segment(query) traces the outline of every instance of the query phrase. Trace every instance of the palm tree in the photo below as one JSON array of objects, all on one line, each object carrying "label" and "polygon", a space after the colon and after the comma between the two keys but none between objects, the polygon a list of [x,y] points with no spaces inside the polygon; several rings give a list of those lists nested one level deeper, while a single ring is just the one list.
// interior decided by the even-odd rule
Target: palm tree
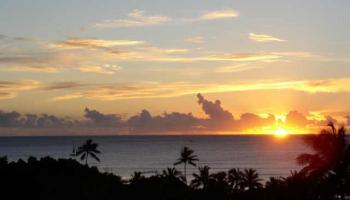
[{"label": "palm tree", "polygon": [[237,170],[235,167],[234,169],[230,169],[228,172],[228,182],[230,185],[232,189],[237,190],[243,190],[242,186],[243,174],[241,170],[237,168]]},{"label": "palm tree", "polygon": [[258,174],[256,170],[252,169],[245,169],[242,173],[242,185],[244,190],[251,190],[258,189],[262,187],[262,184],[260,183],[261,179],[260,179]]},{"label": "palm tree", "polygon": [[220,184],[224,186],[228,186],[227,173],[223,171],[221,171],[211,174],[211,180],[213,180],[216,184]]},{"label": "palm tree", "polygon": [[202,187],[203,189],[207,188],[210,180],[210,171],[209,173],[210,167],[206,166],[203,167],[199,167],[199,174],[193,173],[194,178],[191,182],[191,187],[197,188]]},{"label": "palm tree", "polygon": [[181,172],[177,170],[174,168],[168,168],[162,171],[162,177],[168,180],[173,180],[178,179],[184,181],[184,177],[182,176]]},{"label": "palm tree", "polygon": [[135,171],[131,176],[131,179],[129,181],[130,184],[134,184],[138,183],[142,180],[146,178],[142,175],[142,172]]},{"label": "palm tree", "polygon": [[80,156],[80,158],[83,162],[84,159],[85,161],[86,166],[88,162],[88,157],[90,156],[96,160],[96,161],[100,162],[100,160],[97,155],[101,153],[97,148],[98,148],[98,144],[93,142],[91,139],[88,139],[86,142],[79,147],[78,148],[76,152],[76,156]]},{"label": "palm tree", "polygon": [[305,176],[318,179],[320,182],[325,183],[329,185],[324,192],[332,195],[339,196],[343,200],[347,189],[350,182],[349,172],[350,160],[350,147],[346,139],[346,131],[344,125],[337,129],[331,121],[328,125],[328,128],[321,130],[320,134],[307,137],[304,139],[305,143],[313,149],[315,153],[305,153],[298,156],[297,160],[299,164],[305,167],[300,171],[305,174]]},{"label": "palm tree", "polygon": [[187,174],[186,172],[187,168],[187,164],[194,166],[196,166],[196,163],[194,162],[198,161],[197,155],[194,155],[194,151],[185,146],[181,151],[180,156],[181,157],[176,160],[178,161],[174,163],[174,165],[183,164],[184,164],[184,171],[185,181],[187,185]]},{"label": "palm tree", "polygon": [[306,175],[317,176],[321,177],[327,174],[330,170],[334,170],[342,166],[347,167],[350,161],[349,156],[349,148],[346,141],[345,130],[344,125],[337,130],[333,123],[329,123],[328,126],[330,128],[321,130],[320,134],[316,135],[309,136],[304,139],[304,142],[309,146],[316,152],[312,154],[308,153],[301,154],[297,158],[297,163],[305,167],[302,170]]}]

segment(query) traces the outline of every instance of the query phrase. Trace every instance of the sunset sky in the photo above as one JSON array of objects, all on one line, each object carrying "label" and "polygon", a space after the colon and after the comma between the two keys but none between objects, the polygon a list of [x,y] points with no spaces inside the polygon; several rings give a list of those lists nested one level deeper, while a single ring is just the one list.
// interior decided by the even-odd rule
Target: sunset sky
[{"label": "sunset sky", "polygon": [[[247,128],[236,128],[243,122],[248,126],[261,119],[268,121],[269,113],[277,121],[284,121],[289,112],[293,114],[289,121],[307,120],[297,125],[318,126],[328,120],[332,120],[347,124],[350,113],[350,27],[350,1],[338,0],[247,0],[207,1],[184,0],[174,1],[157,0],[99,1],[95,0],[57,1],[35,0],[30,1],[0,0],[0,111],[0,124],[4,127],[27,127],[22,120],[28,121],[28,113],[35,115],[47,114],[75,120],[90,120],[105,125],[88,114],[93,111],[106,120],[129,121],[133,117],[141,117],[143,108],[156,117],[167,118],[162,114],[174,112],[202,120],[235,121],[234,123],[210,125],[198,121],[182,126],[185,131],[190,126],[209,126],[208,130],[243,131]],[[247,113],[255,116],[252,122],[243,120]],[[172,131],[163,126],[156,131]],[[19,112],[21,116],[11,116],[12,111]],[[158,126],[156,120],[146,127]]]}]

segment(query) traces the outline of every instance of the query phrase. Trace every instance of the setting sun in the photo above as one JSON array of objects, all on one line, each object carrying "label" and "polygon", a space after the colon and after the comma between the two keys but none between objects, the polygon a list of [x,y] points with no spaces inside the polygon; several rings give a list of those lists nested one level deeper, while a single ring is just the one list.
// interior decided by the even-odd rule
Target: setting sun
[{"label": "setting sun", "polygon": [[274,134],[276,137],[281,138],[287,136],[287,131],[283,129],[277,129]]}]

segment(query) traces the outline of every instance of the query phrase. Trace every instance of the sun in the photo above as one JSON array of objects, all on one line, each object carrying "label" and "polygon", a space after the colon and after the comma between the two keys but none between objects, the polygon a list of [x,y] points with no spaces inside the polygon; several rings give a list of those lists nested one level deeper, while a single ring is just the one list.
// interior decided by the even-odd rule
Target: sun
[{"label": "sun", "polygon": [[286,137],[288,133],[287,132],[286,130],[280,128],[276,130],[274,134],[276,137],[281,138]]}]

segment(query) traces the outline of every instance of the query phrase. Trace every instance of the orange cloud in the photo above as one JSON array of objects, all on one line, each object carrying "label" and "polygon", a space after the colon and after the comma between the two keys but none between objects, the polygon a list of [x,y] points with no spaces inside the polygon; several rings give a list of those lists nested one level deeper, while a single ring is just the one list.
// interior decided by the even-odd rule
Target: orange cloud
[{"label": "orange cloud", "polygon": [[5,81],[1,81],[0,84],[0,90],[31,90],[39,88],[41,85],[42,84],[38,81],[33,80],[29,80],[27,81],[17,82]]},{"label": "orange cloud", "polygon": [[255,41],[258,42],[284,42],[287,41],[276,37],[270,36],[272,35],[261,34],[249,33],[249,37],[250,39]]},{"label": "orange cloud", "polygon": [[239,14],[236,10],[230,9],[223,9],[221,10],[207,11],[197,18],[188,21],[193,21],[210,20],[226,19],[229,18],[235,18],[239,16]]},{"label": "orange cloud", "polygon": [[311,80],[295,81],[277,81],[269,80],[271,81],[253,82],[224,83],[210,84],[205,84],[185,82],[162,83],[156,82],[146,82],[135,84],[115,85],[111,84],[105,85],[100,85],[95,87],[91,87],[86,90],[52,98],[55,100],[66,100],[73,99],[78,97],[105,101],[109,101],[123,99],[136,99],[159,98],[166,98],[199,93],[211,93],[234,92],[246,91],[263,90],[293,90],[311,93],[323,93],[350,92],[350,89],[346,86],[350,84],[350,79],[331,79],[329,80],[321,80],[315,81]]},{"label": "orange cloud", "polygon": [[33,66],[29,65],[27,66],[11,66],[6,68],[2,68],[0,69],[1,71],[14,72],[31,72],[48,73],[55,73],[59,72],[59,69],[57,67],[39,66]]},{"label": "orange cloud", "polygon": [[231,65],[218,67],[214,69],[214,72],[219,73],[231,73],[238,72],[247,71],[255,69],[260,69],[264,67],[259,65],[258,65],[254,63],[242,63],[235,65]]},{"label": "orange cloud", "polygon": [[32,90],[37,89],[41,87],[41,83],[38,81],[31,80],[27,81],[17,82],[5,81],[1,81],[0,84],[0,99],[11,99],[17,97],[17,93],[20,91],[27,90]]},{"label": "orange cloud", "polygon": [[15,98],[17,95],[16,93],[12,92],[1,92],[0,90],[0,100],[9,99]]},{"label": "orange cloud", "polygon": [[49,48],[66,49],[87,48],[107,48],[115,46],[132,46],[137,45],[144,44],[144,41],[132,40],[107,40],[87,38],[71,38],[59,43],[53,44],[49,44]]},{"label": "orange cloud", "polygon": [[89,73],[95,73],[99,74],[112,75],[116,73],[114,72],[121,70],[121,67],[113,65],[105,65],[104,67],[98,66],[85,66],[79,67],[79,71]]}]

